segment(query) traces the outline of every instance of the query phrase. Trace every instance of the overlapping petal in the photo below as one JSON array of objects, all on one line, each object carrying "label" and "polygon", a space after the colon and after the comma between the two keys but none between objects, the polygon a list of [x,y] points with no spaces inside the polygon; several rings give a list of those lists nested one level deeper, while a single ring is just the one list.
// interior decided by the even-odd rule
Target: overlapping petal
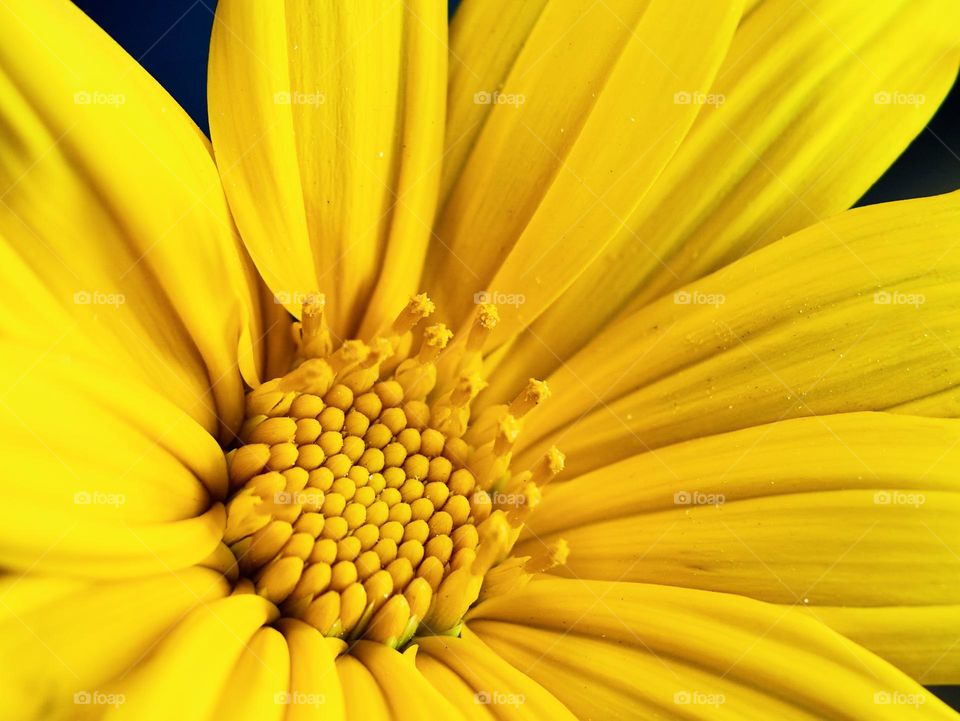
[{"label": "overlapping petal", "polygon": [[[851,204],[924,124],[957,71],[956,8],[945,0],[892,3],[866,13],[860,3],[720,2],[469,2],[455,32],[446,145],[443,149],[446,30],[442,2],[220,2],[213,41],[210,100],[219,179],[204,141],[167,96],[70,5],[15,1],[0,9],[0,29],[26,44],[0,50],[0,277],[12,302],[0,318],[4,354],[0,425],[12,447],[0,534],[0,564],[29,576],[0,578],[0,655],[25,661],[0,673],[0,691],[18,719],[71,715],[82,692],[120,700],[92,714],[116,719],[618,718],[951,718],[948,709],[871,650],[924,682],[957,680],[960,655],[936,627],[956,631],[957,513],[957,341],[960,216],[956,195],[853,212],[795,231]],[[314,289],[327,292],[334,335],[378,330],[422,281],[431,286],[450,321],[464,322],[480,289],[524,298],[507,306],[489,347],[501,347],[500,390],[531,373],[553,368],[554,412],[532,417],[514,463],[522,468],[554,442],[569,452],[568,479],[550,490],[520,540],[519,554],[564,537],[574,550],[566,567],[473,608],[461,638],[429,637],[403,652],[364,640],[351,646],[289,618],[259,596],[227,590],[222,501],[226,488],[221,447],[243,415],[242,385],[290,363],[290,339],[267,332]],[[268,287],[257,278],[234,232],[220,179],[249,251]],[[795,234],[708,276],[700,276],[787,233]],[[52,40],[30,29],[56,25]],[[578,355],[570,352],[606,326]]]},{"label": "overlapping petal", "polygon": [[370,672],[379,685],[390,711],[391,717],[408,721],[427,721],[431,719],[442,718],[458,721],[465,716],[459,708],[448,701],[423,675],[416,667],[415,660],[417,649],[413,648],[402,654],[382,644],[368,641],[359,641],[352,651]]},{"label": "overlapping petal", "polygon": [[713,85],[701,95],[681,94],[677,99],[704,105],[694,126],[643,201],[617,230],[604,252],[510,349],[512,362],[499,370],[490,394],[509,393],[530,374],[543,375],[559,365],[615,317],[631,311],[756,249],[852,206],[921,131],[953,84],[960,61],[960,8],[949,0],[926,0],[889,3],[765,0],[741,22]]},{"label": "overlapping petal", "polygon": [[219,698],[219,691],[228,680],[235,665],[245,652],[248,644],[262,626],[276,618],[276,608],[267,601],[253,594],[240,594],[217,600],[196,608],[173,629],[147,658],[130,672],[113,681],[105,690],[122,698],[122,702],[109,706],[102,718],[114,720],[160,721],[176,718],[185,721],[203,721],[214,711]]},{"label": "overlapping petal", "polygon": [[130,375],[169,397],[212,433],[235,428],[242,418],[243,378],[256,383],[261,329],[255,283],[241,251],[206,140],[170,96],[102,31],[69,2],[13,0],[0,8],[0,95],[3,99],[0,121],[0,272],[5,293],[0,325],[9,336],[33,341],[41,353],[53,348],[108,361],[113,373]]},{"label": "overlapping petal", "polygon": [[[83,704],[100,711],[119,702],[118,691],[114,686],[161,643],[163,636],[200,604],[216,602],[230,591],[226,580],[217,572],[196,568],[180,572],[107,584],[71,583],[51,594],[51,580],[43,577],[7,576],[0,585],[0,654],[4,658],[0,679],[4,701],[0,713],[3,719],[30,721],[73,717]],[[114,704],[105,703],[111,693]]]},{"label": "overlapping petal", "polygon": [[647,582],[739,594],[770,602],[795,605],[861,643],[925,683],[956,680],[959,655],[949,619],[960,600],[960,541],[955,524],[959,504],[960,426],[956,420],[923,418],[883,413],[854,413],[794,419],[685,442],[642,454],[549,488],[516,549],[517,554],[535,554],[561,537],[571,546],[570,559],[555,572],[573,578]]},{"label": "overlapping petal", "polygon": [[320,719],[341,720],[345,713],[345,701],[335,662],[337,655],[345,651],[345,643],[339,639],[323,637],[314,627],[295,619],[282,619],[279,625],[289,648],[290,658],[290,686],[285,721],[304,721]]},{"label": "overlapping petal", "polygon": [[226,721],[282,721],[292,698],[289,691],[291,661],[287,642],[281,633],[272,627],[263,627],[256,631],[242,652],[230,674],[210,715],[211,719]]},{"label": "overlapping petal", "polygon": [[[673,102],[676,92],[703,92],[712,82],[741,12],[738,2],[640,2],[620,0],[610,3],[551,3],[544,8],[502,86],[478,89],[473,102],[494,104],[439,217],[425,273],[427,287],[456,324],[468,317],[477,290],[523,298],[523,303],[502,303],[502,320],[491,343],[510,337],[558,297],[602,249],[656,179],[693,122],[700,108]],[[672,41],[682,32],[685,43]]]},{"label": "overlapping petal", "polygon": [[639,310],[610,327],[550,377],[556,412],[535,415],[523,435],[533,443],[519,457],[528,464],[550,443],[562,444],[567,454],[571,475],[670,443],[794,417],[843,412],[892,409],[918,415],[955,416],[960,369],[956,325],[960,303],[960,194],[855,209],[781,240]]},{"label": "overlapping petal", "polygon": [[538,681],[580,718],[632,719],[637,717],[837,719],[950,719],[956,716],[931,694],[890,665],[795,609],[778,607],[738,596],[652,585],[559,579],[534,581],[520,591],[486,601],[469,614],[468,626],[513,666]]},{"label": "overlapping petal", "polygon": [[[418,660],[428,678],[435,679],[447,690],[449,700],[461,708],[470,707],[462,692],[451,692],[449,680],[445,683],[445,674],[437,666],[453,673],[473,692],[469,701],[476,705],[488,705],[494,718],[535,720],[546,718],[568,721],[576,721],[576,717],[548,691],[526,674],[511,665],[467,629],[460,638],[438,637],[419,638]],[[424,659],[428,656],[436,663],[428,663]]]},{"label": "overlapping petal", "polygon": [[335,0],[262,4],[230,0],[218,4],[211,49],[209,91],[212,139],[221,176],[242,237],[264,279],[287,308],[298,315],[304,294],[320,290],[328,296],[331,325],[339,338],[358,331],[363,317],[373,330],[402,307],[408,294],[417,291],[417,280],[430,235],[441,165],[446,66],[446,13],[443,4],[435,1],[342,3]]}]

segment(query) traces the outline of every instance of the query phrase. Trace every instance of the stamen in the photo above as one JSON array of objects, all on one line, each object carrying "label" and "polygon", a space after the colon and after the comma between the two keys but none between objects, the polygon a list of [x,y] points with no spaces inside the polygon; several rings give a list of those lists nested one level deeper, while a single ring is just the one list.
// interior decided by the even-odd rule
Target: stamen
[{"label": "stamen", "polygon": [[508,414],[498,420],[496,434],[494,439],[477,449],[470,457],[468,464],[476,476],[480,487],[488,491],[501,489],[508,478],[508,469],[513,445],[519,436],[520,428],[518,421],[512,416]]},{"label": "stamen", "polygon": [[517,395],[509,405],[496,405],[486,408],[474,422],[466,435],[466,440],[475,445],[480,445],[494,438],[499,424],[505,415],[511,415],[517,419],[522,419],[525,415],[542,402],[550,397],[550,392],[546,382],[531,378],[521,393]]},{"label": "stamen", "polygon": [[509,504],[509,509],[507,512],[507,518],[511,526],[519,530],[527,519],[532,511],[541,501],[542,495],[536,484],[529,482],[522,486],[520,493],[514,494],[517,500]]},{"label": "stamen", "polygon": [[[513,477],[508,466],[521,428],[519,420],[550,395],[544,383],[534,380],[511,402],[481,416],[488,428],[470,431],[470,405],[486,384],[482,374],[481,346],[498,319],[494,306],[480,306],[459,364],[470,369],[443,393],[436,388],[438,369],[453,335],[442,323],[425,328],[417,354],[408,357],[413,326],[435,310],[426,294],[414,296],[386,333],[369,341],[347,340],[334,349],[324,321],[324,296],[311,297],[304,305],[299,337],[301,363],[293,370],[250,391],[246,402],[247,418],[239,433],[242,444],[227,454],[230,485],[224,543],[228,545],[209,561],[239,577],[235,588],[260,595],[278,606],[284,616],[302,619],[326,635],[348,640],[367,639],[400,648],[417,633],[447,633],[456,629],[467,609],[478,599],[486,576],[496,564],[514,571],[496,571],[490,578],[512,578],[546,566],[546,560],[504,560],[548,481],[563,468],[562,454],[553,449],[529,471]],[[495,495],[507,485],[517,491],[514,503]]]},{"label": "stamen", "polygon": [[426,293],[421,293],[412,297],[402,312],[398,315],[391,328],[392,335],[398,337],[410,332],[416,324],[427,317],[433,314],[436,308],[434,304]]},{"label": "stamen", "polygon": [[325,294],[316,294],[308,297],[302,305],[300,335],[300,354],[302,358],[323,357],[329,355],[332,347],[331,336],[324,317],[326,298]]},{"label": "stamen", "polygon": [[335,370],[325,359],[308,359],[291,372],[281,378],[278,387],[285,392],[295,391],[323,395],[333,382]]},{"label": "stamen", "polygon": [[369,346],[362,341],[358,340],[348,340],[342,344],[340,348],[332,354],[329,364],[334,374],[339,374],[358,365],[367,358],[371,351]]},{"label": "stamen", "polygon": [[388,339],[380,338],[375,341],[366,358],[352,371],[342,371],[338,376],[338,381],[352,390],[355,394],[360,394],[370,390],[380,377],[380,364],[392,356],[394,351],[393,345]]},{"label": "stamen", "polygon": [[418,357],[421,363],[434,362],[442,351],[453,337],[453,333],[444,324],[440,323],[427,328],[424,333],[424,340]]},{"label": "stamen", "polygon": [[443,396],[431,407],[431,420],[433,424],[440,432],[449,437],[459,437],[463,435],[468,426],[470,415],[470,404],[487,384],[482,377],[476,374],[462,377],[453,390]]},{"label": "stamen", "polygon": [[424,332],[423,343],[417,356],[403,361],[398,365],[394,373],[396,379],[404,389],[404,395],[405,399],[422,400],[434,389],[437,379],[437,371],[435,362],[452,337],[452,333],[443,323],[428,327]]},{"label": "stamen", "polygon": [[569,546],[566,540],[560,538],[544,547],[536,555],[510,558],[497,566],[487,573],[478,600],[482,601],[488,598],[506,593],[520,591],[537,573],[543,573],[566,563],[569,556]]},{"label": "stamen", "polygon": [[568,542],[565,539],[561,538],[552,542],[540,551],[529,558],[524,565],[524,570],[529,573],[544,573],[558,566],[566,564],[569,557],[570,550]]},{"label": "stamen", "polygon": [[499,322],[500,318],[499,313],[495,305],[485,303],[478,306],[476,314],[474,318],[474,323],[468,336],[467,347],[467,352],[477,352],[481,351],[486,340]]},{"label": "stamen", "polygon": [[565,457],[555,446],[550,448],[547,452],[534,466],[531,470],[523,473],[511,480],[508,489],[512,490],[520,487],[527,482],[531,482],[541,490],[557,475],[564,469]]},{"label": "stamen", "polygon": [[550,392],[546,382],[531,378],[525,388],[513,401],[509,407],[509,413],[517,418],[522,418],[531,410],[542,402],[550,397]]},{"label": "stamen", "polygon": [[438,381],[437,386],[441,393],[451,390],[462,377],[474,375],[484,377],[484,367],[482,349],[487,338],[499,321],[499,313],[493,304],[482,304],[477,306],[467,338],[459,338],[438,361]]}]

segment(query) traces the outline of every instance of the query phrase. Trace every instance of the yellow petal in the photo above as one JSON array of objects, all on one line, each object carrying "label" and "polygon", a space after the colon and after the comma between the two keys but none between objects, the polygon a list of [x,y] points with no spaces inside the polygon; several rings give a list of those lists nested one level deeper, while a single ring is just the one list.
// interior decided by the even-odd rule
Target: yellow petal
[{"label": "yellow petal", "polygon": [[[460,174],[492,110],[497,106],[492,103],[476,102],[476,94],[488,92],[502,87],[547,5],[547,0],[531,0],[524,2],[509,0],[464,0],[457,8],[450,25],[450,56],[447,121],[444,148],[444,164],[440,196],[444,203]],[[571,35],[571,41],[577,42],[577,35]]]},{"label": "yellow petal", "polygon": [[[223,596],[230,590],[222,575],[205,569],[193,568],[173,574],[74,589],[58,598],[48,598],[31,609],[18,604],[15,613],[0,619],[0,689],[3,695],[3,717],[21,720],[59,718],[76,713],[79,708],[75,704],[98,694],[98,704],[104,704],[111,680],[124,674],[153,650],[165,633],[197,605]],[[29,577],[8,582],[25,594],[42,594],[37,581]],[[9,587],[6,583],[0,609],[9,609]]]},{"label": "yellow petal", "polygon": [[548,691],[522,671],[512,666],[468,630],[459,638],[436,636],[418,639],[419,648],[418,657],[429,655],[459,675],[474,692],[473,704],[490,705],[497,716],[519,719],[564,719],[576,721],[574,715]]},{"label": "yellow petal", "polygon": [[696,506],[702,495],[711,495],[725,502],[814,491],[899,488],[904,490],[957,492],[960,488],[960,420],[864,412],[792,419],[687,441],[638,455],[572,479],[564,472],[544,491],[543,498],[528,521],[529,530],[521,538],[546,535],[613,518],[670,511],[679,505]]},{"label": "yellow petal", "polygon": [[398,721],[426,721],[440,718],[454,721],[464,718],[460,711],[443,697],[416,668],[414,656],[416,652],[415,647],[403,654],[383,644],[361,640],[350,650],[370,672],[378,683],[391,711],[392,717]]},{"label": "yellow petal", "polygon": [[23,615],[41,606],[47,605],[58,599],[66,598],[90,585],[88,581],[72,578],[58,577],[28,576],[9,574],[0,577],[0,622]]},{"label": "yellow petal", "polygon": [[0,508],[0,553],[8,567],[31,571],[116,576],[168,570],[198,563],[219,541],[223,511],[210,511],[213,501],[226,493],[226,471],[223,453],[215,439],[189,415],[137,378],[116,373],[108,364],[89,361],[28,341],[23,344],[7,341],[0,343],[0,428],[5,444],[4,502]]},{"label": "yellow petal", "polygon": [[648,201],[643,223],[632,230],[642,237],[657,237],[657,260],[634,306],[708,273],[746,253],[852,206],[922,131],[952,87],[960,60],[960,6],[949,0],[900,0],[880,5],[868,2],[838,3],[821,0],[796,7],[786,0],[763,2],[743,26],[712,91],[730,99],[713,114],[704,113]]},{"label": "yellow petal", "polygon": [[168,94],[74,5],[53,0],[13,0],[0,8],[0,123],[3,127],[0,155],[0,283],[5,289],[0,324],[10,335],[108,362],[117,371],[134,376],[171,399],[211,432],[240,423],[243,411],[243,372],[249,380],[257,375],[252,339],[259,336],[258,305],[206,141]]},{"label": "yellow petal", "polygon": [[699,107],[674,103],[674,93],[688,89],[701,91],[710,85],[740,15],[738,2],[673,2],[654,0],[645,12],[642,3],[624,1],[603,4],[555,3],[548,6],[525,44],[503,87],[485,89],[475,102],[496,102],[437,224],[437,237],[426,271],[427,287],[435,290],[439,305],[459,320],[471,310],[475,291],[489,291],[495,301],[502,295],[516,299],[501,304],[502,321],[493,334],[493,343],[515,334],[553,301],[600,251],[659,174],[697,115]]},{"label": "yellow petal", "polygon": [[807,613],[887,660],[924,685],[955,684],[960,680],[960,644],[956,643],[960,635],[960,606],[931,606],[854,608],[820,607],[806,609]]},{"label": "yellow petal", "polygon": [[896,1],[890,3],[766,0],[741,23],[695,125],[642,203],[626,221],[606,250],[509,351],[515,362],[495,375],[490,395],[513,393],[530,375],[544,376],[625,308],[635,308],[740,256],[851,206],[921,131],[950,88],[957,73],[960,7],[950,0]]},{"label": "yellow petal", "polygon": [[346,718],[343,693],[335,663],[336,658],[347,647],[343,641],[333,638],[325,638],[314,628],[299,620],[287,618],[281,620],[278,627],[283,634],[289,647],[291,673],[289,694],[284,700],[287,706],[285,721],[341,721]]},{"label": "yellow petal", "polygon": [[418,653],[416,660],[417,668],[431,684],[435,688],[470,721],[489,721],[496,718],[489,704],[477,703],[478,699],[473,688],[448,666],[425,653]]},{"label": "yellow petal", "polygon": [[257,630],[243,651],[230,675],[210,718],[225,721],[283,721],[287,706],[290,671],[290,657],[285,639],[276,629],[265,627]]},{"label": "yellow petal", "polygon": [[773,244],[634,313],[609,328],[548,379],[554,394],[550,413],[532,414],[523,437],[531,443],[515,460],[525,468],[553,442],[564,447],[570,476],[664,444],[793,417],[898,407],[920,398],[935,397],[921,412],[932,415],[954,415],[958,410],[957,322],[960,317],[960,251],[955,244],[960,228],[960,194],[855,209]]},{"label": "yellow petal", "polygon": [[139,721],[168,721],[173,718],[182,721],[202,721],[208,718],[216,706],[220,690],[228,680],[234,667],[257,630],[274,619],[277,613],[272,604],[253,594],[241,594],[218,600],[195,609],[161,642],[150,656],[127,676],[121,678],[109,687],[109,692],[122,695],[122,702],[108,710],[104,718],[113,720],[132,719]]},{"label": "yellow petal", "polygon": [[5,493],[35,493],[39,485],[50,494],[43,499],[33,498],[47,507],[63,500],[73,503],[72,491],[95,491],[124,493],[123,512],[127,520],[165,520],[193,515],[209,506],[210,497],[222,498],[226,491],[226,470],[222,450],[211,435],[164,396],[132,376],[112,374],[108,364],[74,357],[33,342],[17,343],[4,341],[0,353],[0,390],[0,424],[15,471],[6,483]]},{"label": "yellow petal", "polygon": [[369,336],[393,319],[412,294],[421,288],[420,274],[427,255],[437,203],[437,196],[443,164],[443,132],[446,107],[447,69],[447,27],[444,3],[433,0],[417,0],[403,4],[409,10],[404,38],[404,75],[401,90],[404,100],[400,143],[398,151],[400,168],[392,189],[391,223],[385,250],[380,259],[377,282],[372,297],[366,301],[360,334]]},{"label": "yellow petal", "polygon": [[779,607],[736,596],[642,584],[565,580],[539,580],[518,592],[482,603],[468,617],[468,626],[497,653],[541,683],[579,717],[622,719],[645,717],[840,719],[950,719],[955,715],[932,695],[896,669],[796,609]]},{"label": "yellow petal", "polygon": [[735,593],[776,603],[857,606],[960,604],[959,532],[953,520],[960,506],[960,422],[863,413],[786,421],[659,449],[598,470],[549,491],[531,519],[527,539],[515,550],[520,555],[532,554],[558,538],[565,538],[571,550],[567,564],[555,570],[571,577],[648,582]]},{"label": "yellow petal", "polygon": [[403,3],[383,1],[347,5],[337,2],[251,4],[242,0],[218,2],[211,52],[209,86],[212,137],[225,188],[241,234],[264,279],[292,312],[300,313],[300,294],[319,290],[327,294],[332,328],[339,337],[355,332],[365,311],[370,325],[376,325],[405,304],[405,293],[414,292],[430,231],[439,180],[442,145],[446,59],[446,16],[444,4],[425,0]]},{"label": "yellow petal", "polygon": [[[525,60],[520,53],[544,15],[547,0],[527,0],[521,3],[510,0],[465,0],[459,4],[451,22],[450,41],[451,45],[448,96],[448,111],[444,155],[444,170],[441,185],[441,202],[445,202],[450,191],[457,180],[495,104],[476,101],[475,95],[502,87],[516,64]],[[749,0],[744,7],[745,16],[761,0]],[[631,6],[640,12],[648,3],[639,0]],[[576,32],[565,38],[569,42],[578,42]],[[546,14],[546,22],[550,23],[550,14]]]},{"label": "yellow petal", "polygon": [[[203,514],[189,519],[164,523],[138,524],[105,521],[101,518],[78,520],[74,511],[65,507],[46,510],[29,515],[18,514],[18,507],[0,506],[0,560],[5,567],[40,573],[77,575],[101,578],[125,578],[181,569],[201,562],[212,553],[220,542],[225,522],[225,513],[222,504],[216,504]],[[112,508],[116,502],[110,495],[102,496],[91,494],[90,499],[102,498],[103,507]]]},{"label": "yellow petal", "polygon": [[264,323],[263,340],[264,370],[261,377],[265,379],[272,379],[286,374],[292,367],[296,352],[296,345],[291,328],[292,318],[286,309],[258,275],[258,284],[262,301]]},{"label": "yellow petal", "polygon": [[362,663],[349,654],[345,654],[337,659],[336,668],[343,691],[346,708],[345,718],[349,721],[390,721],[391,717],[389,709],[378,684],[375,679]]},{"label": "yellow petal", "polygon": [[960,421],[870,413],[861,413],[790,420],[668,446],[549,487],[516,548],[517,554],[534,554],[561,537],[571,545],[570,558],[554,572],[580,578],[645,581],[749,595],[763,600],[803,606],[811,614],[888,660],[922,683],[950,683],[960,676],[960,649],[955,648],[954,616],[960,595],[956,549],[960,543],[952,521],[960,466]]}]

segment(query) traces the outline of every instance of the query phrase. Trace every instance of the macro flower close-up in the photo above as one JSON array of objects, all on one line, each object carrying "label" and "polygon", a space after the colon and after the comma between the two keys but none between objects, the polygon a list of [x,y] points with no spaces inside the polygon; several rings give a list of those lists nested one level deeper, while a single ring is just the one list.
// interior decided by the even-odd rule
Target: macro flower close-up
[{"label": "macro flower close-up", "polygon": [[960,191],[862,205],[861,199],[925,130],[954,85],[960,63],[960,3],[946,0],[463,0],[452,14],[445,0],[196,0],[212,24],[205,78],[209,133],[112,37],[70,0],[0,0],[0,418],[4,464],[0,532],[0,720],[255,721],[469,719],[816,719],[845,720],[960,719],[935,690],[960,682]]}]

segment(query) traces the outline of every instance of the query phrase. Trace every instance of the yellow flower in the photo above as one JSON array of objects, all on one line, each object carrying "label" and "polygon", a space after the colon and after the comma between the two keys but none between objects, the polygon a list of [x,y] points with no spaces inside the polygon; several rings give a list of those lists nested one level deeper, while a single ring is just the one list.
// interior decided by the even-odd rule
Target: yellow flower
[{"label": "yellow flower", "polygon": [[209,73],[212,147],[156,82],[66,0],[4,0],[0,5],[0,363],[4,469],[0,530],[0,719],[247,719],[955,718],[922,684],[960,682],[960,394],[960,198],[955,194],[846,211],[925,125],[957,75],[960,8],[954,0],[753,0],[528,0],[466,0],[449,33],[441,0],[219,1]]}]

